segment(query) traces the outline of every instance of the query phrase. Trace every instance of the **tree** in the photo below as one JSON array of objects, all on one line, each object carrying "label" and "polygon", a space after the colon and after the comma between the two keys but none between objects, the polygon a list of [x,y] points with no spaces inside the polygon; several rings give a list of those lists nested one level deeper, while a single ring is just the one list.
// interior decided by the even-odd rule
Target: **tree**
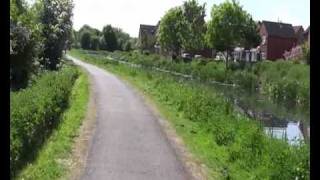
[{"label": "tree", "polygon": [[10,89],[15,90],[26,87],[28,83],[29,78],[32,74],[37,72],[38,68],[38,56],[41,51],[42,38],[39,34],[41,27],[37,21],[37,18],[35,9],[28,7],[25,1],[21,0],[10,0],[10,64]]},{"label": "tree", "polygon": [[118,45],[117,42],[117,38],[115,33],[111,25],[108,25],[104,27],[102,32],[104,39],[106,47],[106,50],[112,51],[116,50]]},{"label": "tree", "polygon": [[213,5],[211,13],[211,19],[208,23],[208,27],[206,36],[207,42],[210,47],[214,48],[219,51],[226,51],[226,66],[228,69],[228,56],[233,50],[236,46],[247,46],[247,47],[255,45],[259,41],[257,29],[256,25],[252,20],[251,16],[247,12],[243,10],[239,3],[234,0],[231,1],[233,2],[227,1],[219,5]]},{"label": "tree", "polygon": [[99,41],[99,37],[97,36],[93,36],[91,40],[91,41],[90,45],[91,43],[90,49],[95,50],[99,50],[100,42]]},{"label": "tree", "polygon": [[83,33],[81,37],[81,48],[84,49],[90,49],[91,45],[91,34],[88,32],[83,32]]},{"label": "tree", "polygon": [[247,24],[245,31],[243,33],[243,41],[242,43],[245,49],[249,49],[253,47],[257,47],[261,42],[261,36],[259,34],[259,29],[257,23],[253,21],[253,20],[250,15],[247,14],[246,16],[246,20]]},{"label": "tree", "polygon": [[113,28],[113,30],[115,33],[117,40],[117,45],[118,45],[117,49],[120,50],[124,50],[127,43],[130,39],[130,38],[129,34],[122,31],[122,29],[118,28]]},{"label": "tree", "polygon": [[183,16],[183,23],[182,21],[183,26],[181,34],[181,40],[183,49],[190,51],[196,50],[203,49],[205,40],[205,35],[206,29],[204,17],[205,17],[205,4],[202,5],[202,6],[198,4],[196,0],[188,0],[190,1],[185,1],[182,6]]},{"label": "tree", "polygon": [[183,12],[181,8],[182,7],[174,7],[176,8],[171,8],[161,19],[159,29],[157,35],[157,40],[160,44],[161,48],[168,51],[173,51],[174,55],[178,55],[182,46],[181,39],[181,34],[183,27]]},{"label": "tree", "polygon": [[72,0],[42,0],[43,4],[43,9],[41,13],[41,21],[43,25],[42,36],[45,37],[43,59],[42,63],[45,68],[52,70],[56,70],[61,59],[63,50],[66,50],[68,46],[68,41],[71,37],[72,25],[71,16],[72,18],[72,11],[73,7]]}]

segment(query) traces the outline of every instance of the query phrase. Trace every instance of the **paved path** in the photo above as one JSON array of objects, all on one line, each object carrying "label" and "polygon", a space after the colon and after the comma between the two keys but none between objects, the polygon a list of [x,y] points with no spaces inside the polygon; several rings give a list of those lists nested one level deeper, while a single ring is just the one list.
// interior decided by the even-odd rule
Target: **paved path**
[{"label": "paved path", "polygon": [[93,81],[93,89],[95,90],[97,118],[95,132],[89,149],[86,167],[82,176],[82,180],[180,180],[189,179],[186,174],[181,163],[177,158],[173,149],[170,145],[160,127],[155,116],[149,108],[144,103],[142,99],[120,80],[116,76],[102,69],[76,59],[72,58],[75,63],[85,68],[89,73]]}]

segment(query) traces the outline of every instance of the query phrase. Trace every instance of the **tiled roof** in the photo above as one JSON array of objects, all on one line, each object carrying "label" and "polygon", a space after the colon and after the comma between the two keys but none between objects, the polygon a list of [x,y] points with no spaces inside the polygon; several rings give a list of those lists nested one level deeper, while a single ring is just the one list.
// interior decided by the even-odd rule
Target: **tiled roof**
[{"label": "tiled roof", "polygon": [[274,36],[286,38],[293,38],[295,37],[295,33],[293,28],[291,24],[287,24],[278,22],[262,21],[262,24],[264,24],[267,32],[269,36]]},{"label": "tiled roof", "polygon": [[155,33],[157,29],[157,26],[149,25],[140,24],[140,32],[152,34],[156,34]]}]

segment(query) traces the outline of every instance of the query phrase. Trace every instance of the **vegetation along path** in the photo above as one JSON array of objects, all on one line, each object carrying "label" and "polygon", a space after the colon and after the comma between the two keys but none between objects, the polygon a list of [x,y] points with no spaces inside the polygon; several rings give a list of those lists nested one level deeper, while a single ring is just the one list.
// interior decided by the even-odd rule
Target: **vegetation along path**
[{"label": "vegetation along path", "polygon": [[135,180],[151,179],[155,180],[160,179],[172,180],[189,179],[185,170],[182,164],[179,160],[157,121],[156,117],[139,96],[115,76],[106,71],[94,66],[72,58],[75,63],[85,68],[92,77],[93,83],[93,87],[96,99],[97,121],[95,132],[90,145],[85,169],[81,179],[95,179],[93,180],[112,179],[123,180],[128,179]]}]

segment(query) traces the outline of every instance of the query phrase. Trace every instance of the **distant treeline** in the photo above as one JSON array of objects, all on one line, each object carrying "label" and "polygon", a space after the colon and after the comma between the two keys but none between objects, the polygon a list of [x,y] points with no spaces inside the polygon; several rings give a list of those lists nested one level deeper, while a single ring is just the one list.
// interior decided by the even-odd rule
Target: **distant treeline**
[{"label": "distant treeline", "polygon": [[129,51],[133,49],[135,49],[137,39],[135,38],[131,38],[129,34],[124,32],[119,28],[113,27],[109,25],[104,26],[102,31],[99,30],[91,27],[89,25],[85,25],[78,31],[73,30],[72,33],[72,47],[75,48],[80,48],[90,50],[105,50],[112,51],[116,50]]}]

